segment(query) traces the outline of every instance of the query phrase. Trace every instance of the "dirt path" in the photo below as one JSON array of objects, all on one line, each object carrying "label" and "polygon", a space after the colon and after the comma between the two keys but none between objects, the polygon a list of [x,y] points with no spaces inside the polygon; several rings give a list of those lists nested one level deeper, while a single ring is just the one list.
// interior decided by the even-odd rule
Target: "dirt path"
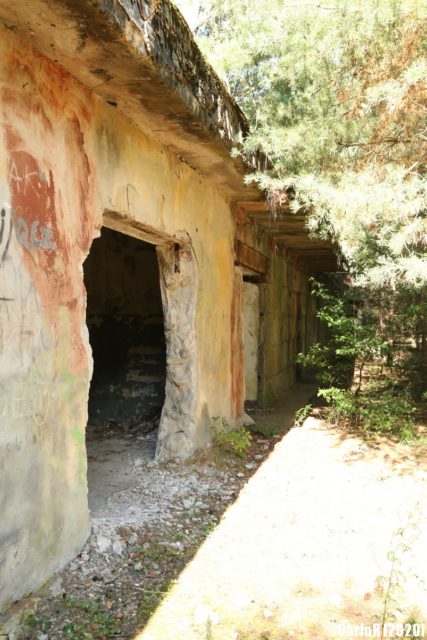
[{"label": "dirt path", "polygon": [[[388,622],[404,623],[410,621],[427,622],[427,474],[425,464],[414,456],[410,448],[402,446],[373,449],[358,438],[343,436],[320,420],[309,418],[302,428],[293,428],[283,439],[242,491],[237,502],[228,510],[220,524],[203,546],[141,635],[139,640],[223,640],[303,638],[313,640],[317,638],[352,637],[342,625],[371,625],[385,615]],[[391,554],[395,555],[394,569],[390,564]]]}]

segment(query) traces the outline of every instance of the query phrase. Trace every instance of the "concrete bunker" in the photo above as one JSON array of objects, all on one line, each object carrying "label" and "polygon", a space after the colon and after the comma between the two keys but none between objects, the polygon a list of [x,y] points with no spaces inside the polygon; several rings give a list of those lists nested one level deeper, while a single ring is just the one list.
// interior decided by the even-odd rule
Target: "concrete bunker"
[{"label": "concrete bunker", "polygon": [[[258,397],[264,406],[273,402],[294,382],[292,300],[297,290],[302,292],[302,315],[314,312],[307,302],[307,275],[295,267],[309,254],[312,268],[317,267],[316,247],[311,251],[303,214],[285,215],[273,225],[262,192],[242,180],[246,169],[263,168],[267,160],[257,153],[247,167],[228,153],[236,136],[246,135],[249,127],[241,111],[202,57],[186,26],[172,6],[148,1],[149,22],[139,15],[138,3],[95,3],[84,0],[74,3],[76,11],[64,12],[64,2],[40,0],[33,3],[2,3],[2,84],[2,198],[5,208],[1,276],[2,437],[4,458],[1,537],[4,562],[0,564],[0,608],[32,590],[81,550],[88,531],[85,431],[91,359],[86,330],[81,264],[90,247],[94,229],[103,226],[156,246],[162,303],[166,361],[160,424],[151,454],[162,460],[187,457],[210,442],[211,415],[218,415],[237,425],[244,418],[245,382],[242,333],[242,273],[233,278],[233,243],[235,263],[260,276],[269,273],[260,291],[260,333]],[[90,77],[95,61],[109,82],[94,82]],[[171,44],[178,47],[172,62],[160,53]],[[84,23],[88,46],[74,47]],[[333,270],[322,248],[321,265]],[[93,468],[88,427],[89,472]],[[51,24],[57,25],[53,45]],[[124,5],[134,5],[131,16]],[[117,413],[107,418],[117,422]]]}]

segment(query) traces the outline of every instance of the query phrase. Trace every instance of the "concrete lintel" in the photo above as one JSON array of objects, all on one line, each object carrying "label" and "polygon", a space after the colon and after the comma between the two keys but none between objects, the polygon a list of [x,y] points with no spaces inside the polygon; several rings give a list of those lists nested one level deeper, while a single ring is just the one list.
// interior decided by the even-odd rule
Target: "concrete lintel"
[{"label": "concrete lintel", "polygon": [[105,211],[103,215],[103,222],[106,227],[152,244],[159,246],[183,245],[186,241],[182,239],[160,231],[149,225],[140,222],[128,216],[112,211]]},{"label": "concrete lintel", "polygon": [[241,159],[231,157],[230,150],[238,137],[245,137],[249,130],[248,122],[232,96],[202,55],[186,22],[170,0],[147,0],[143,3],[136,0],[21,0],[12,4],[6,0],[0,0],[0,22],[95,92],[114,108],[123,113],[160,142],[196,169],[209,176],[230,199],[260,198],[257,186],[243,184],[244,173],[267,167],[269,161],[260,153],[244,164]]}]

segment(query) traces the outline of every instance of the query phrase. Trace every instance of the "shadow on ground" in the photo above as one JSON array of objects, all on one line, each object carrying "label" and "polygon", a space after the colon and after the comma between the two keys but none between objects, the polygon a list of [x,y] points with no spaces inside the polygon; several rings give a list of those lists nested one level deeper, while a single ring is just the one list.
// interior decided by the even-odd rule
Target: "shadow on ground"
[{"label": "shadow on ground", "polygon": [[353,636],[342,634],[343,625],[371,625],[383,619],[394,623],[427,622],[427,522],[426,518],[427,478],[424,460],[420,462],[415,456],[406,460],[405,471],[388,460],[381,449],[369,449],[362,439],[345,435],[324,422],[311,417],[300,427],[289,431],[243,489],[234,505],[226,512],[220,524],[202,546],[140,635],[137,640],[253,640],[297,638],[307,640]]},{"label": "shadow on ground", "polygon": [[[0,630],[11,631],[11,640],[100,640],[106,638],[132,638],[146,623],[163,599],[171,590],[176,579],[190,562],[209,534],[216,529],[223,514],[234,502],[249,479],[260,467],[283,436],[291,428],[295,411],[306,403],[314,390],[312,386],[300,385],[282,402],[282,406],[267,412],[256,412],[257,428],[247,457],[239,458],[217,448],[201,453],[184,464],[158,464],[153,461],[155,434],[107,434],[105,438],[88,443],[90,474],[90,502],[92,514],[92,534],[79,556],[35,595],[9,611],[0,624]],[[19,627],[16,623],[20,617],[26,623]]]}]

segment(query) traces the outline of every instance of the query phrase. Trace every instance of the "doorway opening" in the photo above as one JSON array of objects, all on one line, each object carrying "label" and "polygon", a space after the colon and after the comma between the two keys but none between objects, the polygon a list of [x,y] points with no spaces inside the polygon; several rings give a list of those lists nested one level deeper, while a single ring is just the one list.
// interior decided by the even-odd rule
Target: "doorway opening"
[{"label": "doorway opening", "polygon": [[100,238],[96,239],[84,264],[84,277],[87,294],[87,323],[92,350],[94,370],[89,393],[87,434],[89,505],[93,516],[103,509],[110,496],[117,492],[130,488],[135,481],[135,467],[154,459],[158,428],[165,397],[166,369],[166,346],[158,260],[155,245],[110,229],[103,226]]}]

